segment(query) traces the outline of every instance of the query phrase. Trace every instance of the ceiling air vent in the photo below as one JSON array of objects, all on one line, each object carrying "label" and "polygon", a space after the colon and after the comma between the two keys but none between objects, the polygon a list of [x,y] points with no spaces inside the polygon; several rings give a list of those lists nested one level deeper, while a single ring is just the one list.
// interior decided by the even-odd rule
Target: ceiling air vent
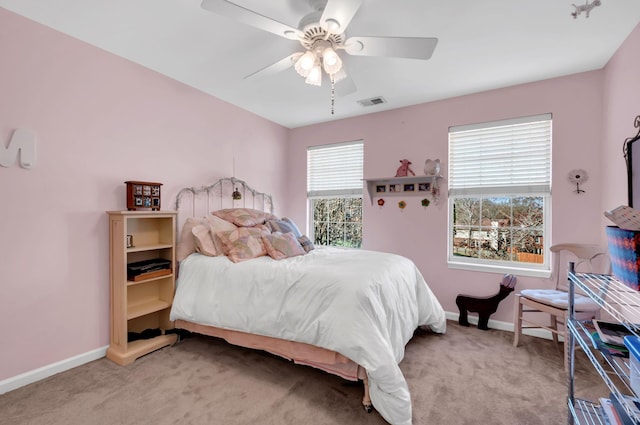
[{"label": "ceiling air vent", "polygon": [[378,96],[380,97],[375,97],[358,101],[359,104],[365,107],[370,106],[386,103],[386,100],[382,97]]}]

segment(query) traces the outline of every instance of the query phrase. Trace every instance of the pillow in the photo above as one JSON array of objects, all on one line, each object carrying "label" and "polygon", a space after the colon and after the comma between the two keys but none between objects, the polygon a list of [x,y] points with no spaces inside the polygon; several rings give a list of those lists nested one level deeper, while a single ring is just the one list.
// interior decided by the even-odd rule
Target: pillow
[{"label": "pillow", "polygon": [[244,227],[240,227],[235,230],[217,233],[222,243],[224,254],[228,256],[231,261],[235,263],[267,255],[267,251],[263,242],[261,236],[267,234],[263,230]]},{"label": "pillow", "polygon": [[298,227],[293,220],[290,219],[286,217],[283,217],[282,220],[291,226],[294,230],[293,232],[296,237],[300,237],[303,235],[302,234]]},{"label": "pillow", "polygon": [[205,221],[208,225],[211,233],[211,237],[217,253],[217,255],[222,256],[224,255],[224,249],[220,240],[217,234],[221,232],[236,230],[238,227],[232,223],[228,221],[211,214],[205,217]]},{"label": "pillow", "polygon": [[272,233],[278,232],[283,233],[293,233],[296,237],[300,236],[299,231],[294,223],[293,225],[288,221],[275,219],[273,220],[267,220],[266,224],[270,229]]},{"label": "pillow", "polygon": [[204,255],[211,256],[216,256],[220,253],[216,249],[212,236],[209,224],[200,224],[193,227],[192,232],[195,241],[196,251]]},{"label": "pillow", "polygon": [[314,244],[313,243],[306,235],[303,235],[299,237],[298,236],[297,240],[304,250],[307,253],[315,248]]},{"label": "pillow", "polygon": [[191,253],[196,252],[196,248],[194,236],[192,232],[193,227],[203,223],[201,218],[193,218],[189,217],[183,225],[179,240],[176,247],[176,261],[180,262],[190,255]]},{"label": "pillow", "polygon": [[264,224],[266,220],[276,218],[272,214],[255,209],[243,208],[230,208],[213,212],[214,215],[240,227],[252,227],[260,224]]},{"label": "pillow", "polygon": [[267,252],[269,256],[276,260],[279,260],[305,254],[305,251],[292,232],[284,233],[276,232],[269,235],[263,235],[262,238]]}]

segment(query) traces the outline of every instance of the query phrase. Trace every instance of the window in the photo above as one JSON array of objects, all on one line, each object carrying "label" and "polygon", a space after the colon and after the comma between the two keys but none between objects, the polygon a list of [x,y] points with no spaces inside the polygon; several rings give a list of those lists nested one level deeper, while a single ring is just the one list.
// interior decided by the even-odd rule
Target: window
[{"label": "window", "polygon": [[549,238],[551,155],[551,114],[542,115],[482,124],[453,127],[449,131],[449,249],[448,261],[450,267],[508,273],[514,272],[535,276],[549,276],[550,262],[547,257]]},{"label": "window", "polygon": [[310,147],[307,153],[307,183],[310,217],[311,234],[315,244],[322,245],[353,247],[362,247],[362,208],[363,186],[363,141],[358,141],[338,144]]}]

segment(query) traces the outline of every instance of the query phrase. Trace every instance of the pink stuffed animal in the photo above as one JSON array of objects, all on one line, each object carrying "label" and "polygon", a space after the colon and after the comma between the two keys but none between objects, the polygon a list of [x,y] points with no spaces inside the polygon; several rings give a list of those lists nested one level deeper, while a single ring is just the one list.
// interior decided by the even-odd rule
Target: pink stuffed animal
[{"label": "pink stuffed animal", "polygon": [[404,177],[408,176],[408,172],[409,173],[415,177],[415,173],[411,170],[410,165],[412,164],[409,160],[405,159],[399,161],[403,164],[397,169],[396,177]]}]

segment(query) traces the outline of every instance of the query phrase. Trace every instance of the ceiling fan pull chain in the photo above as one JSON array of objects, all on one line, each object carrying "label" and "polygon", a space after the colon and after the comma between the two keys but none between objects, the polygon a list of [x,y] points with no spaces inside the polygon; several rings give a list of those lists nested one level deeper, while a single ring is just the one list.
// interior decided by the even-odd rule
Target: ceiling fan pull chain
[{"label": "ceiling fan pull chain", "polygon": [[333,74],[330,75],[331,85],[331,114],[334,115],[335,94],[335,79]]}]

